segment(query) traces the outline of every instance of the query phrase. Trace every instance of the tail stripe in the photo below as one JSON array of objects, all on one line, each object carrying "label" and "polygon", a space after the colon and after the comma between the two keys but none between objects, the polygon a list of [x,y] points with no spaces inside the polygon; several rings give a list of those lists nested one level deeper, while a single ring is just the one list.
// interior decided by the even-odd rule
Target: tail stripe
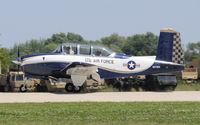
[{"label": "tail stripe", "polygon": [[181,45],[180,33],[176,32],[178,33],[174,34],[173,39],[173,47],[172,58],[172,62],[180,64],[181,64],[185,63],[183,61],[183,53]]}]

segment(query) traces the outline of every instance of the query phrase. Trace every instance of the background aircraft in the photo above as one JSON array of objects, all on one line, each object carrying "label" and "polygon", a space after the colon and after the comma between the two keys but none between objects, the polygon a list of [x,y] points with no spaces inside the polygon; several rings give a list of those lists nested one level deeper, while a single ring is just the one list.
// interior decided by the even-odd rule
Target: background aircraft
[{"label": "background aircraft", "polygon": [[95,45],[89,45],[66,43],[61,45],[52,53],[38,54],[30,55],[26,55],[13,60],[13,62],[21,66],[24,72],[26,77],[49,77],[49,76],[57,78],[67,78],[71,79],[71,83],[66,83],[66,89],[69,91],[80,91],[81,87],[84,83],[86,79],[92,79],[98,81],[102,79],[121,77],[131,76],[136,75],[144,75],[160,73],[165,73],[170,72],[179,71],[184,69],[183,60],[183,53],[181,45],[180,33],[170,28],[161,29],[158,47],[156,56],[131,56],[122,54],[118,54],[104,47]]}]

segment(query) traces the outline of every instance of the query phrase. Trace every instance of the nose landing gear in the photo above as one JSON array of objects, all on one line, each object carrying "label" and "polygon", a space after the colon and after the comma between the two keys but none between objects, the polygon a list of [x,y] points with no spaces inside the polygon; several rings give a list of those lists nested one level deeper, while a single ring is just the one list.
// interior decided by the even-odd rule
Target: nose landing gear
[{"label": "nose landing gear", "polygon": [[27,91],[27,87],[26,84],[22,84],[20,87],[20,92],[26,92]]}]

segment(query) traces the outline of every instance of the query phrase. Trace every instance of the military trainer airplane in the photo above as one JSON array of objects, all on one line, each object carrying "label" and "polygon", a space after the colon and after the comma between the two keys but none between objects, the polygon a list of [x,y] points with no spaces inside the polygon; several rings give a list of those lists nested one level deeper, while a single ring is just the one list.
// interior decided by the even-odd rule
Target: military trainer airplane
[{"label": "military trainer airplane", "polygon": [[181,45],[180,33],[170,28],[161,29],[157,51],[157,56],[131,56],[123,54],[118,54],[102,46],[94,45],[75,44],[71,43],[65,43],[59,46],[56,50],[51,53],[39,54],[27,55],[16,58],[13,62],[21,66],[24,72],[26,77],[40,76],[44,77],[65,78],[71,78],[72,83],[66,83],[66,90],[71,92],[74,91],[80,91],[81,87],[84,83],[86,79],[94,79],[98,81],[102,79],[131,76],[136,75],[146,75],[160,73],[165,73],[183,70],[184,68],[183,57],[183,53]]}]

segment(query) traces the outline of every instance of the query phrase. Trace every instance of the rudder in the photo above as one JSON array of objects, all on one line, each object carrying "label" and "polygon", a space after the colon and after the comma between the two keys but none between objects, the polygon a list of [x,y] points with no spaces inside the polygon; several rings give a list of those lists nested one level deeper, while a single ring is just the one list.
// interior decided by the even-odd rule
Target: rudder
[{"label": "rudder", "polygon": [[183,60],[183,51],[181,46],[181,42],[180,33],[170,28],[163,28],[165,29],[161,29],[160,34],[158,46],[156,58],[156,60],[158,60],[172,62],[179,64],[183,64],[184,63]]}]

